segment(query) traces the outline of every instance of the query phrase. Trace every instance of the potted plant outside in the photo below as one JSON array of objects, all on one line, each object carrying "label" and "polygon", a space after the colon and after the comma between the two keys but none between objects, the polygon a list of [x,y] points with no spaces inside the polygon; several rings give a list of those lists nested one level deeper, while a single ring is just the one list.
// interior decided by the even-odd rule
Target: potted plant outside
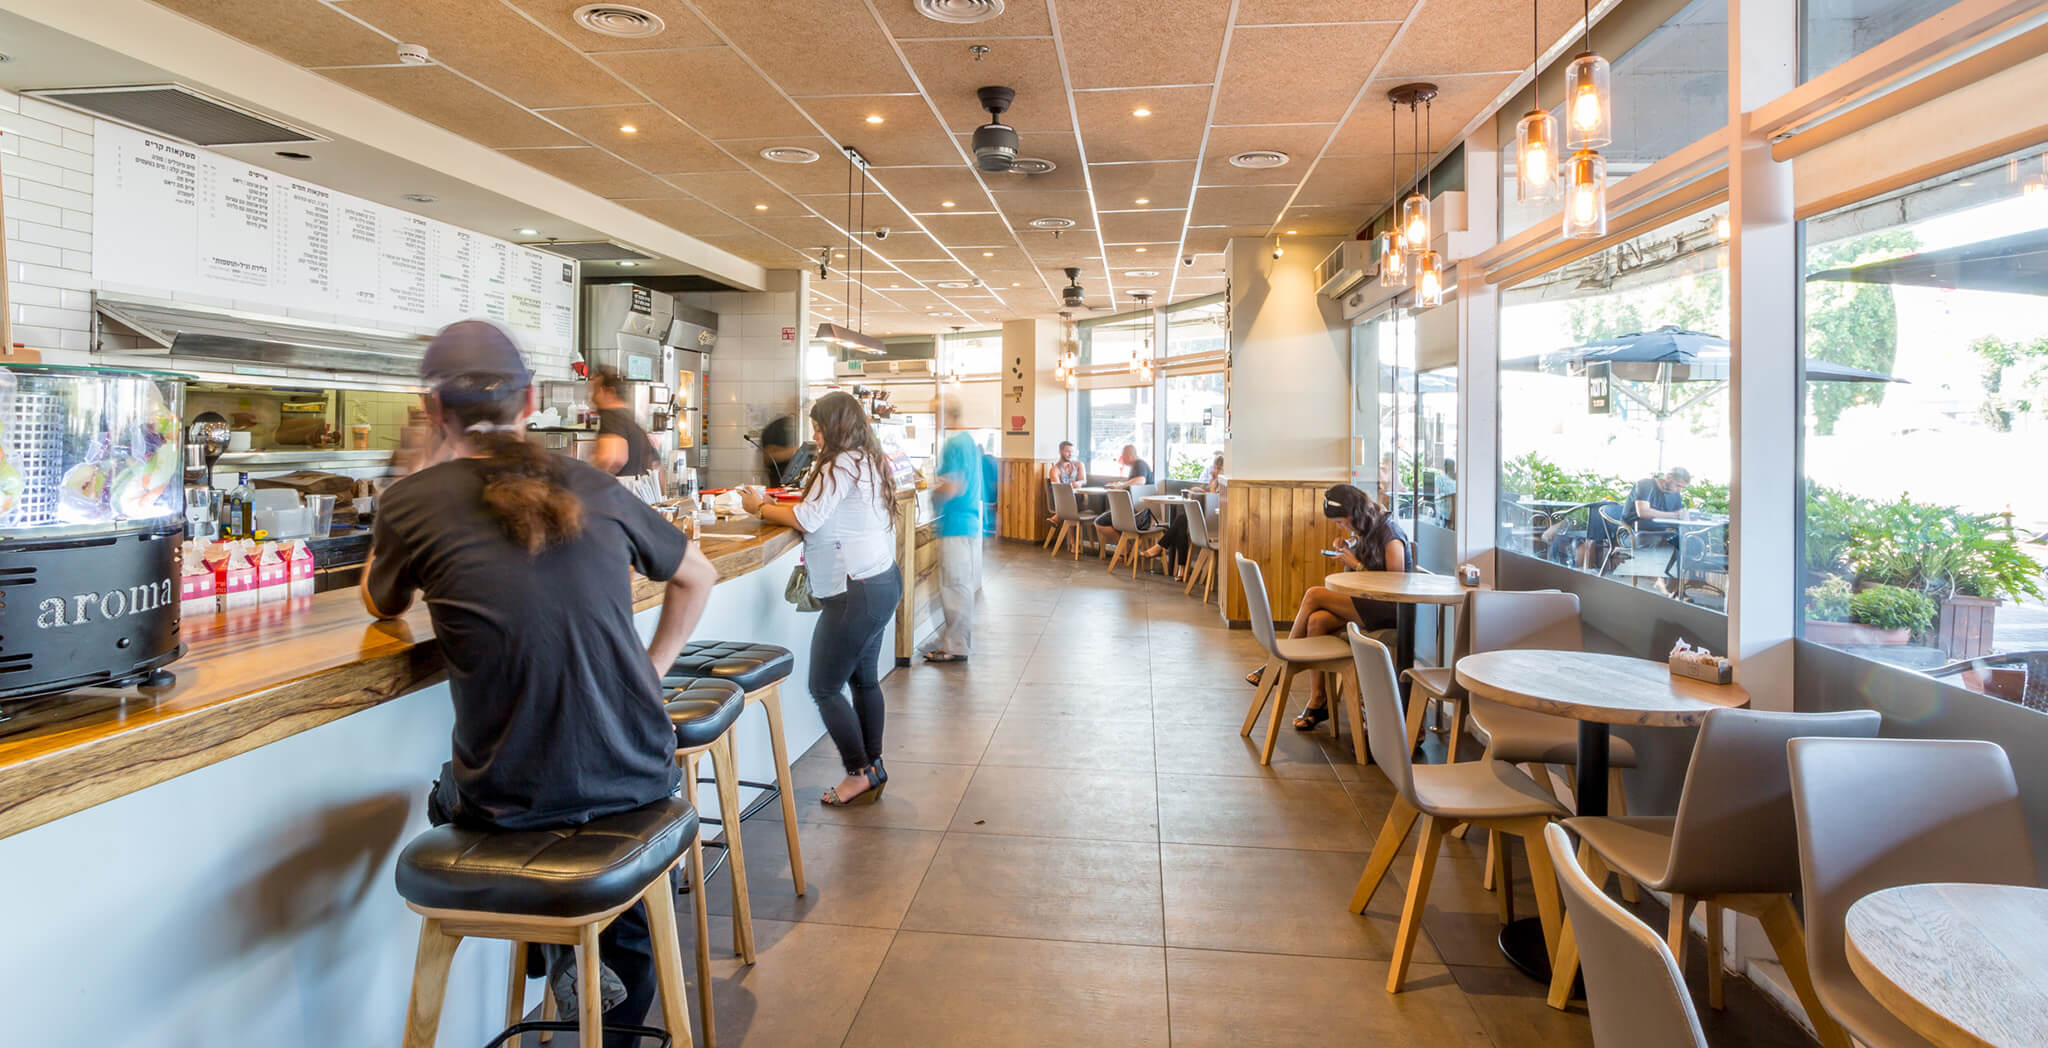
[{"label": "potted plant outside", "polygon": [[1911,630],[1881,627],[1852,620],[1852,601],[1858,595],[1848,578],[1836,575],[1806,590],[1806,620],[1804,636],[1808,641],[1834,646],[1901,645],[1910,641]]},{"label": "potted plant outside", "polygon": [[1862,642],[1886,645],[1901,645],[1909,643],[1914,634],[1925,633],[1935,621],[1937,610],[1934,600],[1924,593],[1898,586],[1880,584],[1868,586],[1854,593],[1849,600],[1850,620],[1854,623],[1866,628],[1873,639]]}]

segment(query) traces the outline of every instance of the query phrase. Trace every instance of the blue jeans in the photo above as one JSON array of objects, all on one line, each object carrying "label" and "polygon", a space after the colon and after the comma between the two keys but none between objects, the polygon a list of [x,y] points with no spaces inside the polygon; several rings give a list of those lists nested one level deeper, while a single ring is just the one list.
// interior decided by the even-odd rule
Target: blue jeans
[{"label": "blue jeans", "polygon": [[[858,773],[882,757],[884,699],[878,667],[885,627],[892,621],[904,586],[899,568],[893,566],[883,573],[863,580],[849,579],[845,593],[819,599],[823,609],[813,634],[808,683],[820,715],[849,775]],[[850,685],[851,703],[845,694]]]}]

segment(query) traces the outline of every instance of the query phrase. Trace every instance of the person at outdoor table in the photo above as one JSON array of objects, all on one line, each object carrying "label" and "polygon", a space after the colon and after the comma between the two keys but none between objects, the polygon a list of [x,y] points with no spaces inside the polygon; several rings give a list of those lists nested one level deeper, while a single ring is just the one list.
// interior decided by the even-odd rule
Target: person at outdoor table
[{"label": "person at outdoor table", "polygon": [[1670,539],[1671,552],[1665,568],[1665,576],[1673,576],[1680,546],[1673,536],[1675,529],[1668,521],[1689,518],[1689,511],[1684,508],[1683,494],[1692,479],[1684,467],[1674,467],[1663,474],[1642,479],[1635,484],[1623,506],[1623,522],[1634,528],[1639,537],[1645,534],[1662,535]]},{"label": "person at outdoor table", "polygon": [[[1137,484],[1152,485],[1154,480],[1152,467],[1139,456],[1135,445],[1125,444],[1119,454],[1118,463],[1127,468],[1128,474],[1124,479],[1105,483],[1106,488],[1127,489]],[[1117,536],[1110,512],[1106,511],[1094,518],[1100,541],[1106,544],[1114,542]],[[1136,525],[1141,529],[1149,527],[1151,519],[1150,510],[1134,505]]]}]

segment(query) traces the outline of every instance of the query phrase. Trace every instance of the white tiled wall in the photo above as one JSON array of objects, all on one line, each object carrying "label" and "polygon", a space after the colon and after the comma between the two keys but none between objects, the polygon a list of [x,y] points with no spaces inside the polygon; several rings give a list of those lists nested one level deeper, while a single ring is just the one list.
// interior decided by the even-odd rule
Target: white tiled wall
[{"label": "white tiled wall", "polygon": [[[779,415],[796,415],[800,409],[799,355],[807,320],[805,274],[792,271],[770,272],[770,290],[758,293],[689,293],[677,296],[683,304],[719,314],[719,339],[711,355],[707,408],[707,487],[763,482],[762,457],[746,438],[759,436],[761,425]],[[796,329],[796,341],[783,342],[783,329]]]},{"label": "white tiled wall", "polygon": [[90,347],[92,271],[92,120],[84,115],[7,92],[0,92],[0,190],[4,190],[6,248],[14,341],[44,350],[46,361],[82,364]]}]

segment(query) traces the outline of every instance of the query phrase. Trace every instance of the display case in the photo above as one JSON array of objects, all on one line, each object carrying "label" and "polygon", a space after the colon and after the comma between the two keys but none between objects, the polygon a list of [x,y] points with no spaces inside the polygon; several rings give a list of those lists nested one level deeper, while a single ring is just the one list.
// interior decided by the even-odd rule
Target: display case
[{"label": "display case", "polygon": [[23,364],[0,368],[0,701],[91,687],[142,683],[178,655],[177,545],[183,522],[182,378],[168,373]]}]

